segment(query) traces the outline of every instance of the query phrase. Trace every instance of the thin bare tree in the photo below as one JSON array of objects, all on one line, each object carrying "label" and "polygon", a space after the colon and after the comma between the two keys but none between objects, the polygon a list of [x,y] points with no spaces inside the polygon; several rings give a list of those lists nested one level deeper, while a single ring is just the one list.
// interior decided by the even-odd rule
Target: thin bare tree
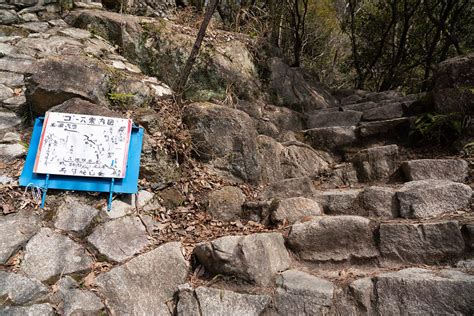
[{"label": "thin bare tree", "polygon": [[182,103],[182,99],[188,79],[200,50],[207,28],[219,2],[219,0],[210,0],[207,6],[205,14],[192,49],[175,87],[176,99],[177,103],[180,104]]}]

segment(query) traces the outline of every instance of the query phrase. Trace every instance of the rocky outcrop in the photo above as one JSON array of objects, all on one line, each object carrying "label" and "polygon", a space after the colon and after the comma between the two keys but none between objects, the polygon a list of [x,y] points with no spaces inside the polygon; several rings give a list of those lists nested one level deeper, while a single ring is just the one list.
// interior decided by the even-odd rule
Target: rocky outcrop
[{"label": "rocky outcrop", "polygon": [[69,99],[77,97],[96,103],[106,103],[108,73],[106,69],[95,60],[86,58],[79,62],[77,57],[63,57],[61,58],[51,58],[40,61],[37,66],[37,71],[28,81],[26,96],[30,103],[33,111],[38,114],[43,114],[52,107],[60,104]]},{"label": "rocky outcrop", "polygon": [[[163,20],[157,21],[119,13],[88,10],[75,10],[67,18],[68,23],[76,27],[92,30],[97,34],[107,39],[121,48],[125,56],[138,64],[145,73],[171,85],[175,83],[180,74],[193,45],[195,37],[195,30],[176,25],[170,21]],[[260,84],[257,78],[257,72],[250,53],[243,42],[237,40],[221,41],[217,38],[209,44],[205,42],[202,49],[206,53],[199,56],[191,74],[185,96],[194,101],[208,101],[213,98],[225,99],[228,86],[232,86],[239,97],[246,99],[256,96],[260,93]]]},{"label": "rocky outcrop", "polygon": [[194,103],[185,108],[183,114],[183,122],[188,126],[194,144],[196,157],[203,161],[222,160],[221,166],[244,180],[251,182],[257,182],[260,177],[260,170],[256,153],[257,146],[256,141],[257,133],[253,125],[251,118],[245,113],[241,111],[209,103]]}]

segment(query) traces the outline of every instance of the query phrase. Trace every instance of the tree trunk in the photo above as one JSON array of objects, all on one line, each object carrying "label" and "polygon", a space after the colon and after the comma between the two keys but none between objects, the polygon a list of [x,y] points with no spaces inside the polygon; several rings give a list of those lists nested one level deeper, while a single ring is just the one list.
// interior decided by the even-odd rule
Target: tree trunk
[{"label": "tree trunk", "polygon": [[199,53],[208,25],[213,15],[218,4],[219,0],[210,0],[207,7],[204,18],[203,22],[202,22],[194,44],[190,54],[182,71],[180,78],[175,86],[176,100],[178,104],[182,104],[182,97],[185,90],[186,85],[193,66]]}]

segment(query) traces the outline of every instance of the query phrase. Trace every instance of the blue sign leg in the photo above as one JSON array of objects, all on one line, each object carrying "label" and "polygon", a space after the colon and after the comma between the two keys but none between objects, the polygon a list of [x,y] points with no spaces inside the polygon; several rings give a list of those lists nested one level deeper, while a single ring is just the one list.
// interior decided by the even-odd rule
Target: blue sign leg
[{"label": "blue sign leg", "polygon": [[109,196],[107,210],[109,211],[111,210],[113,194],[113,190],[114,182],[115,178],[112,178],[111,180],[109,192]]},{"label": "blue sign leg", "polygon": [[40,207],[43,208],[44,208],[45,200],[46,200],[46,196],[48,188],[49,180],[50,175],[48,174],[47,174],[45,179],[45,183],[43,189],[42,199]]}]

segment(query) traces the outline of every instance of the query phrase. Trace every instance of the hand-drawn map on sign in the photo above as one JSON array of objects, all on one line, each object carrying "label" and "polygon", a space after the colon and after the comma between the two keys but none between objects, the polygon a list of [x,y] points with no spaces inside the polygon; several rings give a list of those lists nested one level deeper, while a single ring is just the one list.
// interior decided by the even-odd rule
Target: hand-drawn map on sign
[{"label": "hand-drawn map on sign", "polygon": [[124,178],[125,176],[132,124],[131,119],[125,119],[86,115],[50,112],[46,114],[33,172],[35,173],[91,177]]}]

